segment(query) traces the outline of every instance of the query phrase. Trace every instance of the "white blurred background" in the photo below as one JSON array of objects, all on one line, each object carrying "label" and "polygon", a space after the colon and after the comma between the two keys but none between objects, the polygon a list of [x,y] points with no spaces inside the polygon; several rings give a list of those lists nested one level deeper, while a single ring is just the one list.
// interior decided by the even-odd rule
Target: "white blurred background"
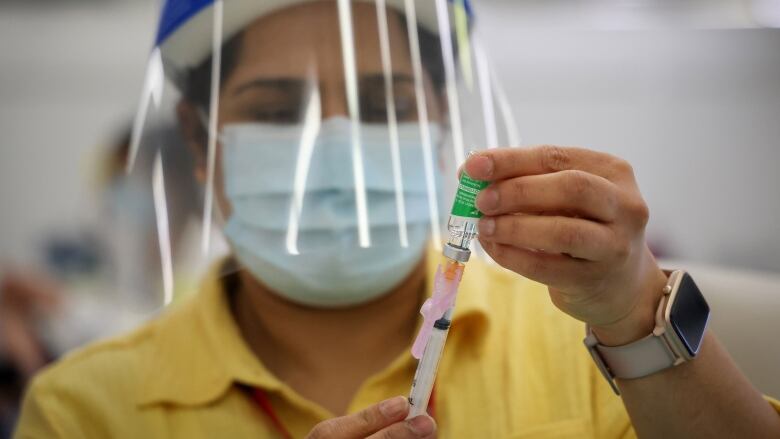
[{"label": "white blurred background", "polygon": [[[603,149],[632,161],[653,215],[648,234],[655,248],[668,257],[753,270],[780,271],[780,172],[780,28],[780,0],[476,0],[478,29],[515,110],[525,145],[550,143]],[[7,0],[0,2],[0,261],[36,263],[48,234],[96,216],[93,197],[84,195],[92,189],[98,152],[132,116],[142,84],[145,63],[156,23],[158,0],[77,1]]]},{"label": "white blurred background", "polygon": [[761,26],[780,25],[780,1],[745,1],[727,0],[527,1],[508,0],[483,2],[482,32],[515,109],[526,144],[550,143],[602,149],[628,159],[635,167],[644,194],[651,208],[650,240],[665,256],[748,269],[780,272],[780,138],[780,29]]}]

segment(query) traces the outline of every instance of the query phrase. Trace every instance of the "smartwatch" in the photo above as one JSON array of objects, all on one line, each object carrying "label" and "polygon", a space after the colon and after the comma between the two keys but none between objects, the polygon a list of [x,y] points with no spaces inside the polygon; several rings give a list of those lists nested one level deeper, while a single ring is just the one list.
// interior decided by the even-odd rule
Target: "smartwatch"
[{"label": "smartwatch", "polygon": [[641,339],[622,346],[605,346],[600,344],[590,328],[586,326],[586,336],[584,343],[602,374],[608,381],[616,394],[620,394],[614,379],[633,379],[647,376],[692,360],[697,356],[703,340],[710,313],[709,305],[690,275],[683,270],[667,272],[668,281],[663,290],[663,296],[656,312],[654,329],[651,334]]}]

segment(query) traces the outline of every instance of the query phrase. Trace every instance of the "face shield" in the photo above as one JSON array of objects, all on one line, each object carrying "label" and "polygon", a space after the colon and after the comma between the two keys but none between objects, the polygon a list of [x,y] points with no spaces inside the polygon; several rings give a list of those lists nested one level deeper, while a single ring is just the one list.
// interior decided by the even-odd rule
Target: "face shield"
[{"label": "face shield", "polygon": [[[128,159],[128,174],[138,173],[139,157],[146,155],[151,165],[149,197],[155,212],[157,239],[153,256],[146,258],[146,289],[153,278],[156,288],[148,295],[150,306],[158,308],[174,301],[179,259],[199,260],[196,266],[209,267],[221,277],[245,269],[266,289],[301,305],[324,307],[351,306],[372,300],[400,284],[422,261],[427,245],[440,246],[447,233],[446,222],[456,183],[456,172],[469,151],[519,143],[514,121],[476,36],[473,12],[467,0],[277,0],[167,1],[163,7],[156,47],[151,54]],[[170,213],[177,194],[166,193],[167,180],[188,173],[198,181],[201,212],[196,218],[174,218]],[[190,160],[172,160],[164,151],[172,146],[155,134],[162,126],[177,125]],[[197,240],[197,246],[181,251],[183,231]]]}]

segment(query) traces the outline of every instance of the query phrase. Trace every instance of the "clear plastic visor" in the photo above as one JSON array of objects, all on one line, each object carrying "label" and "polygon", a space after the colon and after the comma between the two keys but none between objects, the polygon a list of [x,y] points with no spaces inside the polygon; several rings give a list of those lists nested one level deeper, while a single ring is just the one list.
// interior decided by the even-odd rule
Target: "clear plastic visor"
[{"label": "clear plastic visor", "polygon": [[[198,13],[152,52],[128,161],[128,173],[147,179],[157,238],[154,257],[143,261],[158,293],[151,296],[152,308],[172,303],[180,288],[175,284],[182,269],[190,279],[201,278],[205,270],[216,265],[219,276],[246,267],[257,280],[276,289],[294,286],[296,279],[334,276],[381,279],[390,270],[402,276],[421,262],[428,244],[439,245],[446,236],[446,222],[457,171],[469,151],[519,143],[513,119],[472,27],[470,13],[462,3],[439,0],[290,1],[284,6],[251,6],[265,2],[218,1]],[[196,182],[197,190],[177,193],[166,179],[188,178]],[[172,143],[156,134],[164,127],[176,127],[182,139]],[[186,148],[186,161],[181,154],[165,154],[171,148]],[[197,202],[178,200],[197,192]],[[180,205],[190,206],[188,213],[176,211]]]}]

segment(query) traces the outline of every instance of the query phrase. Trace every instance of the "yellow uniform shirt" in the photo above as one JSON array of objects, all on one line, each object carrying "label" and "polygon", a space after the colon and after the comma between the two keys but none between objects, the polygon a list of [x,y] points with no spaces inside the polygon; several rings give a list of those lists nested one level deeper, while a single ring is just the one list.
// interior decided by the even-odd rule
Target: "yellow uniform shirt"
[{"label": "yellow uniform shirt", "polygon": [[[275,438],[281,435],[239,384],[265,389],[278,416],[294,437],[303,437],[317,423],[334,415],[303,397],[269,373],[244,342],[230,312],[227,297],[218,276],[210,276],[196,297],[127,336],[97,344],[68,356],[38,376],[28,390],[16,436],[20,438]],[[582,344],[583,325],[552,307],[545,287],[498,268],[473,260],[467,267],[436,385],[436,412],[440,438],[614,438],[635,437],[625,409],[596,369]],[[416,363],[407,351],[380,373],[365,382],[354,397],[348,412],[353,412],[391,396],[408,394]],[[429,258],[432,273],[437,259]]]}]

